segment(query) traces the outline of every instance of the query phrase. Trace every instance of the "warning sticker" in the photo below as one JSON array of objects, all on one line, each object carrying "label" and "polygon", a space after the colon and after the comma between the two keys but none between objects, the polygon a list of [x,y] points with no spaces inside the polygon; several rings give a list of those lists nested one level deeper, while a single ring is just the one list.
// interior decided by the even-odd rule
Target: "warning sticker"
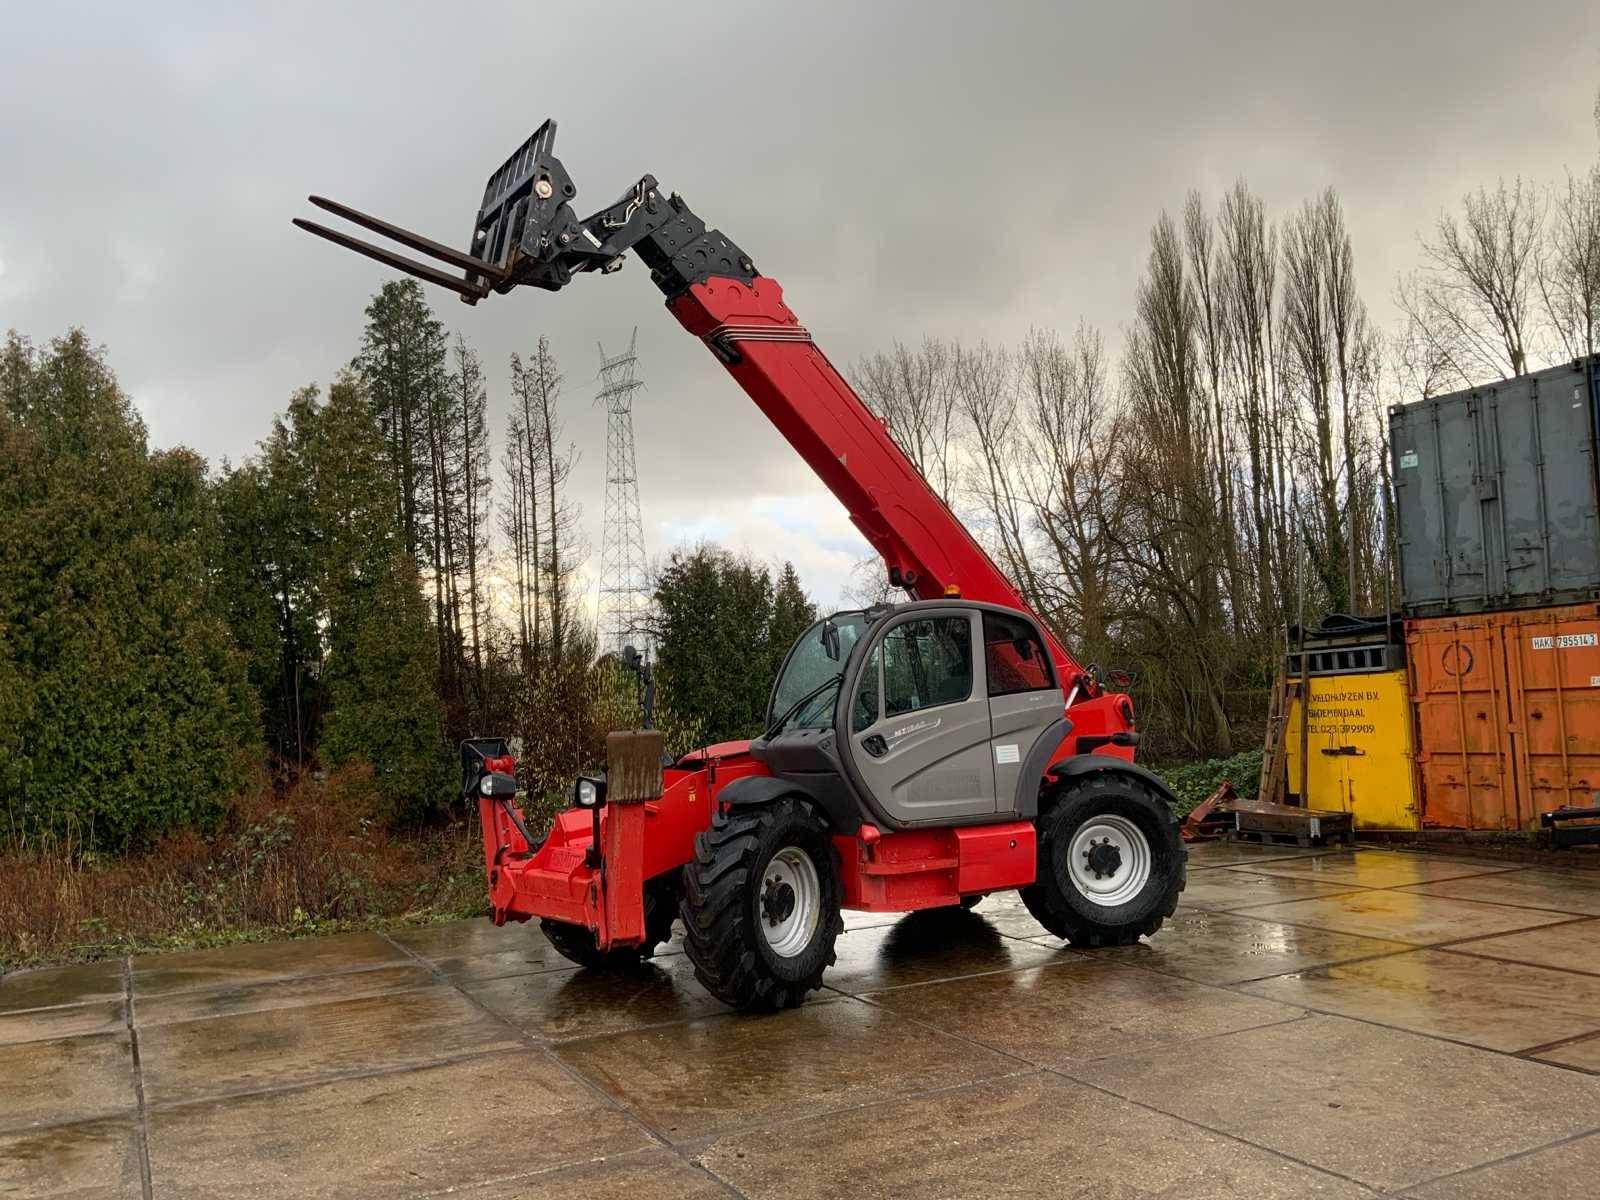
[{"label": "warning sticker", "polygon": [[1003,744],[995,746],[995,760],[997,764],[1017,764],[1020,760],[1018,744]]},{"label": "warning sticker", "polygon": [[1549,635],[1532,636],[1530,640],[1531,648],[1535,650],[1564,649],[1578,647],[1593,647],[1597,645],[1597,633],[1585,633],[1557,635],[1553,637]]}]

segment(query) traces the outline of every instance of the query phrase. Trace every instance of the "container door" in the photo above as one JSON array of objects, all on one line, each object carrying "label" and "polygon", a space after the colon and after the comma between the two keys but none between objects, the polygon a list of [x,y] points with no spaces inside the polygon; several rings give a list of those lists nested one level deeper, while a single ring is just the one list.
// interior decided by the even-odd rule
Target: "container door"
[{"label": "container door", "polygon": [[1340,742],[1339,760],[1342,766],[1345,804],[1357,829],[1414,830],[1419,826],[1414,784],[1410,701],[1405,670],[1341,677],[1347,693],[1355,693],[1345,704],[1351,709]]},{"label": "container door", "polygon": [[1346,726],[1353,706],[1358,704],[1357,687],[1358,676],[1312,676],[1309,680],[1309,703],[1304,706],[1297,700],[1292,702],[1286,732],[1287,793],[1297,795],[1300,789],[1300,748],[1302,719],[1307,720],[1306,745],[1305,792],[1297,801],[1310,809],[1349,811],[1344,768],[1345,757],[1362,752],[1350,743]]},{"label": "container door", "polygon": [[1416,718],[1417,768],[1420,777],[1423,828],[1479,830],[1516,828],[1516,805],[1505,736],[1505,659],[1499,629],[1491,616],[1472,618],[1444,618],[1407,622],[1408,669]]},{"label": "container door", "polygon": [[1507,732],[1518,785],[1517,828],[1537,830],[1539,814],[1567,804],[1589,806],[1600,781],[1600,618],[1594,605],[1503,614],[1501,618],[1509,684]]}]

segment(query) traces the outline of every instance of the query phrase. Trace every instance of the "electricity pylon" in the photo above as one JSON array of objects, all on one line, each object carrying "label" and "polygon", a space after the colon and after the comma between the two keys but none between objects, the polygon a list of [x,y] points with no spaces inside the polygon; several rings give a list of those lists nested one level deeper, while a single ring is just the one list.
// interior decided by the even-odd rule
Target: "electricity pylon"
[{"label": "electricity pylon", "polygon": [[605,403],[608,422],[607,449],[607,480],[597,612],[600,653],[620,653],[624,645],[632,643],[642,652],[647,651],[644,619],[650,602],[638,488],[632,417],[634,392],[643,384],[636,376],[636,327],[626,352],[609,357],[601,344],[601,387],[597,398]]}]

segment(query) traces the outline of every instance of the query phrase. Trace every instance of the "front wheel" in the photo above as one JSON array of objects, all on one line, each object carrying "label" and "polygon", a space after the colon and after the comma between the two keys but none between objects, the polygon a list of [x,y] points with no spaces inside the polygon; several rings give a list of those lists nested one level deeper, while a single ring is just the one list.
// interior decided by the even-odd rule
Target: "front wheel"
[{"label": "front wheel", "polygon": [[807,993],[820,987],[823,971],[835,961],[834,942],[842,930],[841,891],[832,843],[825,825],[803,801],[787,797],[769,805],[715,812],[710,829],[696,837],[694,859],[685,866],[681,913],[685,930],[685,950],[702,985],[724,1002],[745,1011],[772,1011],[801,1004]]},{"label": "front wheel", "polygon": [[1036,882],[1020,891],[1025,906],[1048,931],[1080,947],[1127,945],[1156,932],[1174,911],[1185,884],[1187,855],[1177,821],[1164,799],[1139,779],[1103,773],[1073,779],[1059,789],[1047,810],[1038,819]]}]

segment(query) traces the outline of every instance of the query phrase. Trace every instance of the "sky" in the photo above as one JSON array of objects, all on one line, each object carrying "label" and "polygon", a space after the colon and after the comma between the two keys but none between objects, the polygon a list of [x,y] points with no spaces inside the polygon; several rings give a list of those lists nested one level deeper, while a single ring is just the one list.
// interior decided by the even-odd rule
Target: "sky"
[{"label": "sky", "polygon": [[[1330,184],[1342,195],[1366,302],[1387,323],[1395,277],[1417,261],[1417,236],[1471,189],[1505,175],[1549,181],[1595,160],[1600,3],[1347,3],[1337,5],[1023,2],[701,3],[224,4],[0,2],[0,325],[41,341],[78,325],[103,346],[159,447],[185,443],[215,462],[247,458],[296,387],[329,381],[359,347],[365,303],[390,273],[290,227],[317,191],[453,244],[464,243],[489,173],[549,115],[585,216],[649,171],[753,256],[836,364],[926,336],[1016,342],[1031,328],[1099,327],[1118,346],[1155,219],[1196,188],[1211,202],[1242,176],[1278,219]],[[770,561],[793,560],[814,600],[832,606],[867,550],[843,511],[713,359],[666,314],[643,266],[633,261],[619,275],[582,277],[558,295],[526,290],[470,308],[432,288],[435,311],[480,352],[488,373],[492,427],[504,430],[510,355],[547,335],[564,370],[567,432],[581,459],[573,484],[593,565],[598,563],[604,501],[605,419],[595,395],[600,342],[614,351],[638,328],[637,472],[649,554],[706,538]]]}]

